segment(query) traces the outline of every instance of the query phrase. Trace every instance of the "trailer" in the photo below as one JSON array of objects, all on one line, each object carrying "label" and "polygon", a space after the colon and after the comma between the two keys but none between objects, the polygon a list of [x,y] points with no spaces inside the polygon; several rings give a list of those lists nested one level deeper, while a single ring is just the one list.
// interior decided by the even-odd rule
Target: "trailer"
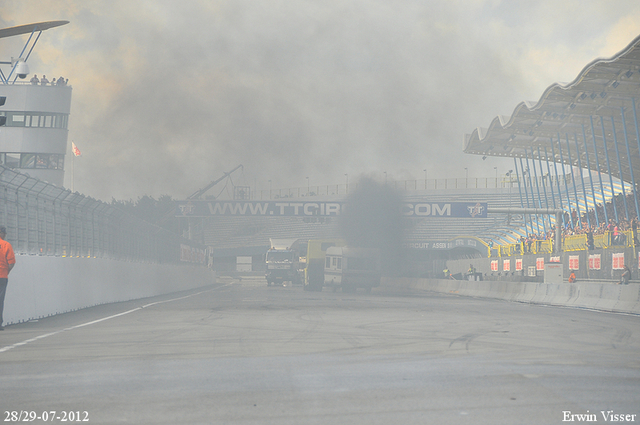
[{"label": "trailer", "polygon": [[344,292],[353,293],[359,288],[364,288],[366,292],[370,292],[374,287],[380,286],[381,276],[380,251],[377,249],[346,247],[340,247],[334,246],[326,250],[324,269],[324,286],[330,287],[335,291],[340,288]]},{"label": "trailer", "polygon": [[337,238],[331,239],[315,239],[309,240],[307,244],[306,263],[304,270],[304,291],[321,291],[324,284],[324,275],[325,253],[328,248],[336,246],[345,246],[347,241]]}]

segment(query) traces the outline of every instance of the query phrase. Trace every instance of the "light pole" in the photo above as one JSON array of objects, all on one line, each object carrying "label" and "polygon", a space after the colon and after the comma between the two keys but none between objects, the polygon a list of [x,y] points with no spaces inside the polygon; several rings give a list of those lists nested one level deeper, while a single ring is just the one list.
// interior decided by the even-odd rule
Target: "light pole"
[{"label": "light pole", "polygon": [[387,183],[387,173],[388,172],[384,171],[385,179],[385,186]]},{"label": "light pole", "polygon": [[509,180],[508,182],[509,184],[509,208],[511,208],[511,188],[512,184],[511,179],[511,175],[513,171],[514,170],[508,170],[508,171],[506,174]]},{"label": "light pole", "polygon": [[494,167],[496,178],[496,190],[498,187],[498,176],[497,167]]},{"label": "light pole", "polygon": [[310,192],[309,176],[308,178],[308,176],[306,177],[308,189],[307,192],[307,196],[309,196]]},{"label": "light pole", "polygon": [[465,187],[468,188],[468,169],[467,167],[463,168],[465,169],[465,174],[466,172],[465,179]]},{"label": "light pole", "polygon": [[348,194],[348,175],[346,172],[344,175],[346,180],[345,187],[345,193]]},{"label": "light pole", "polygon": [[272,191],[272,180],[268,180],[269,186],[269,198],[271,201]]},{"label": "light pole", "polygon": [[424,171],[424,177],[425,175],[424,179],[425,191],[427,188],[427,169],[422,170]]}]

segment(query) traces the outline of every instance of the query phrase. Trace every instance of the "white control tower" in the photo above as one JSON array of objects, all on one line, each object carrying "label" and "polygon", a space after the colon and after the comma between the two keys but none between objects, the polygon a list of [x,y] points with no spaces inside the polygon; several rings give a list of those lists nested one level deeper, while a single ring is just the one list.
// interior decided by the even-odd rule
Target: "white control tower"
[{"label": "white control tower", "polygon": [[[72,88],[62,79],[52,84],[54,78],[59,79],[59,76],[50,75],[49,83],[43,83],[39,78],[37,83],[27,64],[30,55],[43,31],[66,24],[69,21],[50,21],[0,29],[0,38],[30,34],[18,58],[11,57],[11,61],[0,61],[0,118],[0,139],[0,164],[39,179],[63,187],[65,156],[67,150],[68,128]],[[49,75],[44,69],[42,74]]]}]

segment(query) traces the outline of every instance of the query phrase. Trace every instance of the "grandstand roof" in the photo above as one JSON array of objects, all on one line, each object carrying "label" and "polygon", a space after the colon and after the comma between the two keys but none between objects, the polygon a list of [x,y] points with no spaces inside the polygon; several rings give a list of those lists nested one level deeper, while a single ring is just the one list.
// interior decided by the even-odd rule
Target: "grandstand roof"
[{"label": "grandstand roof", "polygon": [[[609,59],[597,59],[586,65],[576,79],[568,84],[555,83],[546,89],[537,103],[523,102],[517,105],[511,117],[497,116],[487,128],[478,128],[465,136],[464,152],[486,156],[525,157],[552,161],[609,173],[628,182],[632,181],[631,169],[637,175],[640,168],[640,137],[637,122],[636,99],[640,99],[640,35],[623,50]],[[605,160],[607,155],[610,159],[610,171]],[[594,153],[597,153],[599,168]]]}]

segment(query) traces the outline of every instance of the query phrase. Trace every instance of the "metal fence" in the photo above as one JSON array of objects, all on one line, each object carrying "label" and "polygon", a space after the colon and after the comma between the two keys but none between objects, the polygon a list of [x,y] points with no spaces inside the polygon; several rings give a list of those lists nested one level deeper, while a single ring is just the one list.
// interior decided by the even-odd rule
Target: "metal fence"
[{"label": "metal fence", "polygon": [[133,216],[109,204],[19,173],[0,165],[0,224],[7,227],[7,238],[17,254],[69,257],[91,257],[157,263],[177,263],[181,261],[199,262],[205,255],[185,255],[185,251],[191,250],[195,253],[204,254],[205,247],[183,238],[167,230]]}]

